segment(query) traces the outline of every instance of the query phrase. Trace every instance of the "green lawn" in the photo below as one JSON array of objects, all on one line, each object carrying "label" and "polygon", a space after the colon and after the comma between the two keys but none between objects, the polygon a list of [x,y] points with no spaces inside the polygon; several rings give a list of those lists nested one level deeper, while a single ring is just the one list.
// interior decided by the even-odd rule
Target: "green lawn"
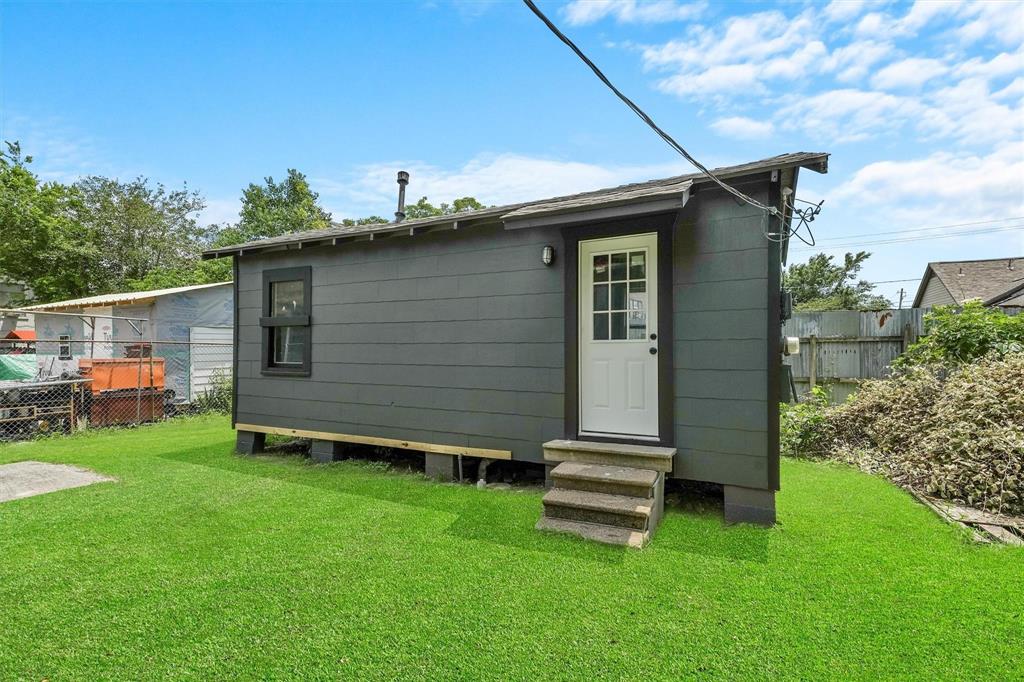
[{"label": "green lawn", "polygon": [[844,468],[786,460],[777,528],[723,527],[720,515],[669,511],[651,547],[639,553],[532,530],[540,511],[540,492],[446,485],[356,462],[314,466],[295,456],[244,458],[232,454],[233,434],[224,418],[207,418],[0,447],[0,463],[28,459],[79,464],[120,480],[0,504],[0,679],[349,678],[512,679],[847,678],[1006,679],[1024,676],[1024,550],[973,545],[887,482]]}]

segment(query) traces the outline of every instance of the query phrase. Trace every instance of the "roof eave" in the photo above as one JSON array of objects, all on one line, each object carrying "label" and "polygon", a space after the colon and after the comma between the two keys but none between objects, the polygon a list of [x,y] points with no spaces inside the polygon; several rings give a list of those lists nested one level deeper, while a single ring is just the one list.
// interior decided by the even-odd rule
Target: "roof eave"
[{"label": "roof eave", "polygon": [[[336,245],[350,241],[373,240],[405,233],[411,236],[431,231],[436,226],[454,222],[455,229],[462,222],[481,224],[503,222],[503,216],[533,204],[556,203],[569,197],[557,197],[549,199],[492,208],[469,212],[459,217],[447,216],[425,221],[418,221],[411,224],[400,223],[351,234],[329,234],[265,244],[254,242],[205,251],[201,255],[203,261],[232,256],[243,256],[257,252],[273,252],[327,245]],[[818,173],[827,173],[829,153],[817,153],[793,154],[712,171],[718,179],[726,179],[753,176],[772,171],[789,168],[807,168]],[[685,184],[694,185],[715,182],[705,174],[695,174],[691,177],[680,176],[662,181],[678,181],[681,187]],[[594,202],[588,209],[593,210],[612,206],[613,202],[602,203]],[[580,193],[588,195],[617,188]],[[639,205],[650,202],[639,198],[635,203]]]}]

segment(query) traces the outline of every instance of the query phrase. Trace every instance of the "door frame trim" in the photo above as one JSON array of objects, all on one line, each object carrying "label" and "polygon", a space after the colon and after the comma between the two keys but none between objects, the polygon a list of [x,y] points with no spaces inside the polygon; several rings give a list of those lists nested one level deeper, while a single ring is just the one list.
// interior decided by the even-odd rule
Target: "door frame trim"
[{"label": "door frame trim", "polygon": [[[564,418],[566,438],[602,442],[610,442],[646,445],[674,446],[674,390],[672,277],[673,239],[678,211],[668,213],[615,220],[579,226],[567,226],[562,228],[565,285],[564,290],[565,327],[564,332],[565,367]],[[658,439],[584,435],[579,432],[579,311],[578,277],[579,242],[587,240],[657,232],[658,300],[658,425],[659,435]]]}]

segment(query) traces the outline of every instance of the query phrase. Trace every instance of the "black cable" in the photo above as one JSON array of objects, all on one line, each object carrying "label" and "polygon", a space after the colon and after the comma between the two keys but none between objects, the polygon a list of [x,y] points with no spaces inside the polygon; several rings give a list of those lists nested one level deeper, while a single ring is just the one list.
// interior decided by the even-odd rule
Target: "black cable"
[{"label": "black cable", "polygon": [[780,215],[778,209],[763,204],[725,183],[717,177],[713,173],[690,154],[666,132],[659,127],[641,108],[619,90],[573,41],[560,31],[556,25],[540,10],[532,0],[523,0],[526,5],[549,29],[556,36],[576,54],[613,93],[622,101],[671,147],[722,188],[734,196],[774,216]]}]

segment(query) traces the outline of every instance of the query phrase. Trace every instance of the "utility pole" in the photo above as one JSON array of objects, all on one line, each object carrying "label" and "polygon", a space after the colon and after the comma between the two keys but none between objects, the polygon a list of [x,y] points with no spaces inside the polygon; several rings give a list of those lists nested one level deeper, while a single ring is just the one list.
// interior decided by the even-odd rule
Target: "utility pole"
[{"label": "utility pole", "polygon": [[905,293],[905,289],[901,287],[899,291],[899,303],[898,308],[902,310],[902,304],[904,299]]}]

